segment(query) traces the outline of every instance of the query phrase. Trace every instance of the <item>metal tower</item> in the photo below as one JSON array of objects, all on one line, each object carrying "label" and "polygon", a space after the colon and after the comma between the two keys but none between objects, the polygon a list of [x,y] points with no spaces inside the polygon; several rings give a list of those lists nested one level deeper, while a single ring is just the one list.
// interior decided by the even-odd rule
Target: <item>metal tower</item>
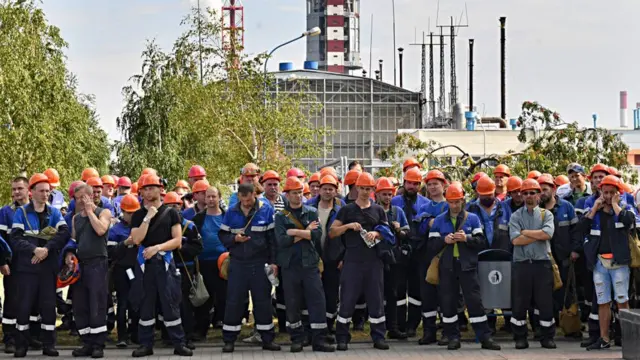
[{"label": "metal tower", "polygon": [[[450,62],[451,66],[450,77],[450,107],[452,108],[458,101],[457,72],[456,63],[455,37],[457,36],[456,32],[456,28],[467,27],[469,25],[454,24],[454,19],[452,16],[450,22],[448,26],[450,30]],[[442,34],[442,30],[446,25],[439,25],[441,32],[441,39],[443,39]]]},{"label": "metal tower", "polygon": [[[446,118],[445,105],[446,100],[445,77],[445,53],[444,46],[440,46],[440,83],[438,105],[438,117],[442,122]],[[444,45],[444,36],[443,29],[444,28],[440,27],[440,43]]]},{"label": "metal tower", "polygon": [[240,55],[244,48],[244,8],[241,0],[225,0],[222,7],[222,44],[223,48],[230,56],[233,68],[239,66]]},{"label": "metal tower", "polygon": [[[423,112],[423,127],[434,127],[434,122],[437,116],[436,112],[434,84],[435,80],[434,71],[434,46],[442,46],[446,44],[442,43],[434,43],[434,35],[432,31],[429,35],[429,42],[425,42],[425,35],[423,32],[423,39],[422,43],[414,43],[409,45],[421,46],[422,50],[421,85],[421,92],[428,105],[428,110]],[[429,87],[428,98],[427,95],[427,74],[426,76],[427,68],[427,58],[426,60],[427,44],[429,47]]]}]

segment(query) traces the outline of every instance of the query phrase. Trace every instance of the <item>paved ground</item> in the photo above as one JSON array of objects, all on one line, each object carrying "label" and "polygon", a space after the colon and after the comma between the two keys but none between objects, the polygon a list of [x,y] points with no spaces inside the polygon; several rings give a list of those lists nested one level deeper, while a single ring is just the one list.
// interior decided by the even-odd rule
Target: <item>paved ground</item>
[{"label": "paved ground", "polygon": [[[514,343],[503,343],[503,350],[499,352],[481,350],[479,344],[463,343],[463,349],[456,351],[451,351],[435,346],[419,346],[413,343],[402,343],[392,342],[390,351],[381,351],[373,349],[370,344],[352,344],[349,351],[325,354],[312,352],[308,347],[301,353],[293,354],[288,352],[288,346],[284,346],[282,352],[264,352],[258,347],[253,347],[238,345],[234,354],[221,354],[221,347],[202,347],[196,350],[193,359],[220,359],[225,360],[238,359],[242,360],[279,359],[315,359],[320,358],[329,359],[338,358],[343,360],[352,359],[418,359],[441,360],[447,359],[456,360],[460,359],[479,360],[572,360],[591,359],[596,360],[621,359],[621,348],[617,347],[607,350],[587,352],[576,343],[559,341],[557,350],[546,350],[539,348],[539,344],[532,342],[532,348],[525,350],[514,350]],[[108,349],[105,354],[106,359],[131,359],[131,350]],[[172,349],[166,348],[155,349],[155,355],[147,359],[185,359],[173,355]],[[71,358],[69,350],[61,350],[61,359]],[[29,352],[29,356],[41,356],[37,351]]]}]

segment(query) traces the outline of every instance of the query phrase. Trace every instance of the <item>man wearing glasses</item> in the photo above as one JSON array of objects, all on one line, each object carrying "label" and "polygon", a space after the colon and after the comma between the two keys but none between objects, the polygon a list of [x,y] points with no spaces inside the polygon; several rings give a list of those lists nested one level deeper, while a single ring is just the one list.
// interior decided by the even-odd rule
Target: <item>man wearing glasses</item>
[{"label": "man wearing glasses", "polygon": [[525,206],[513,213],[509,223],[509,233],[514,246],[513,255],[512,286],[513,302],[512,306],[513,312],[511,322],[516,343],[516,349],[528,349],[526,314],[533,299],[540,312],[539,317],[542,336],[540,342],[543,348],[554,349],[555,323],[553,313],[553,287],[554,283],[552,265],[550,256],[551,250],[549,241],[554,233],[554,217],[551,211],[543,210],[538,206],[540,198],[541,188],[538,182],[533,179],[528,179],[522,182],[521,192],[525,200]]}]

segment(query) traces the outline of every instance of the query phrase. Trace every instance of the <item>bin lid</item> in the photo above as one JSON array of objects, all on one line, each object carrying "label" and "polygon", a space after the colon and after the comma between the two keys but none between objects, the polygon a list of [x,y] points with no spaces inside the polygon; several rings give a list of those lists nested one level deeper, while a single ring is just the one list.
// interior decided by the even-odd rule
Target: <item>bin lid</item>
[{"label": "bin lid", "polygon": [[492,262],[499,261],[512,262],[512,254],[506,250],[498,249],[488,249],[478,253],[478,261]]}]

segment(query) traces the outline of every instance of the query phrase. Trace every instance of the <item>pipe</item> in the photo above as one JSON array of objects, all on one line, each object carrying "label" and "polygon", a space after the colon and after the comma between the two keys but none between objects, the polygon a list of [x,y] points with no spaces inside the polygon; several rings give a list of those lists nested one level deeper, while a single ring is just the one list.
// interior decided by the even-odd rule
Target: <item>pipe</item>
[{"label": "pipe", "polygon": [[474,39],[469,39],[469,111],[473,111],[473,68],[474,64],[473,60],[474,60],[473,54],[474,46]]},{"label": "pipe", "polygon": [[404,50],[401,46],[399,49],[398,47],[399,59],[399,80],[400,88],[403,88],[403,50]]},{"label": "pipe", "polygon": [[506,17],[499,17],[500,25],[500,41],[501,63],[501,71],[500,75],[501,83],[501,118],[505,120],[507,116],[506,113],[506,48]]},{"label": "pipe", "polygon": [[381,80],[380,74],[380,70],[375,70],[375,79],[379,81]]},{"label": "pipe", "polygon": [[381,58],[379,61],[379,80],[382,81],[383,81],[383,61]]},{"label": "pipe", "polygon": [[499,124],[499,128],[504,129],[508,128],[508,122],[504,119],[497,117],[482,117],[480,122],[479,123],[484,124],[488,124],[492,123],[495,124]]}]

